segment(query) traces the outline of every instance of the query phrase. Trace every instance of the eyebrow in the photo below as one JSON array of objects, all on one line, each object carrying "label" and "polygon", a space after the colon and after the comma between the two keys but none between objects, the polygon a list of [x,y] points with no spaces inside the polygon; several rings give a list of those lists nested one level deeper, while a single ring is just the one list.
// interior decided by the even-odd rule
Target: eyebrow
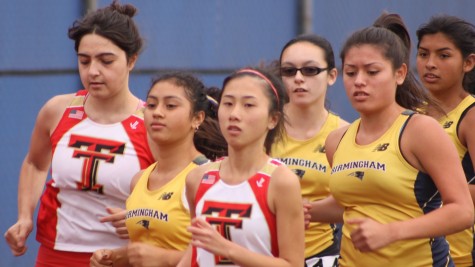
[{"label": "eyebrow", "polygon": [[[111,56],[115,56],[117,55],[111,52],[103,52],[105,53],[101,53],[97,55],[94,56],[96,57]],[[79,56],[86,57],[90,57],[92,56],[84,53],[77,53],[78,58]]]},{"label": "eyebrow", "polygon": [[[442,47],[444,48],[440,48],[436,50],[438,52],[445,51],[449,50],[447,51],[453,51],[453,49],[448,47]],[[418,51],[419,49],[426,50],[426,51],[430,49],[423,47],[419,46]]]},{"label": "eyebrow", "polygon": [[[175,96],[171,95],[173,96],[165,96],[164,98],[165,100],[174,99],[181,101],[182,101],[182,98]],[[146,97],[148,98],[146,99],[150,98],[155,100],[159,100],[157,99],[159,98],[153,95],[150,95]]]},{"label": "eyebrow", "polygon": [[[378,65],[381,63],[377,62],[372,62],[370,63],[362,65],[365,67],[369,67],[373,65]],[[351,64],[346,64],[346,62],[343,66],[351,67],[355,67],[357,65]]]},{"label": "eyebrow", "polygon": [[[248,95],[246,95],[241,98],[250,99],[256,99],[256,97],[254,96]],[[223,95],[222,98],[229,98],[236,99],[236,97],[232,95]]]},{"label": "eyebrow", "polygon": [[[308,61],[304,61],[303,64],[304,66],[308,64],[318,64],[318,62],[314,60],[306,60]],[[284,61],[280,64],[282,65],[286,65],[286,64],[294,66],[296,65],[295,63],[288,61]]]}]

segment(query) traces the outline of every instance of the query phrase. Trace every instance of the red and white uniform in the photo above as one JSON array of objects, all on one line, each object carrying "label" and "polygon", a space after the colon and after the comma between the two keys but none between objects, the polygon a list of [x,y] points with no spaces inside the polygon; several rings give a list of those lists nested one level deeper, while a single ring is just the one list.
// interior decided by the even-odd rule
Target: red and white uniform
[{"label": "red and white uniform", "polygon": [[153,163],[154,159],[148,145],[146,131],[143,119],[143,103],[138,107],[137,112],[121,122],[107,125],[97,123],[89,119],[84,111],[84,104],[87,99],[87,90],[82,90],[77,92],[76,96],[64,113],[57,127],[51,136],[52,154],[51,180],[49,180],[41,200],[37,224],[37,239],[42,245],[55,250],[81,252],[92,252],[98,249],[116,247],[127,244],[127,240],[120,239],[115,232],[115,228],[109,223],[100,223],[99,218],[108,215],[105,207],[116,207],[125,208],[125,201],[130,193],[130,183],[132,178],[137,172]]},{"label": "red and white uniform", "polygon": [[[267,192],[271,176],[276,167],[283,164],[275,159],[270,159],[263,169],[242,183],[235,185],[231,185],[227,184],[220,179],[219,171],[222,160],[209,164],[209,169],[204,175],[198,188],[195,200],[196,205],[195,210],[197,217],[205,218],[207,222],[214,226],[223,236],[229,240],[254,252],[270,256],[278,256],[278,246],[276,228],[276,217],[270,210],[267,203]],[[208,267],[217,266],[236,266],[228,259],[214,255],[200,248],[193,248],[192,266],[204,266]]]}]

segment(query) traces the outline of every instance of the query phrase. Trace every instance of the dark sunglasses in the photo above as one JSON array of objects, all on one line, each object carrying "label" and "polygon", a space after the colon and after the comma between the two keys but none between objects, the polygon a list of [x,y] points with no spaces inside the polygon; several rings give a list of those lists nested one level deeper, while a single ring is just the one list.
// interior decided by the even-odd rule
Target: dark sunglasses
[{"label": "dark sunglasses", "polygon": [[307,66],[305,67],[300,68],[290,67],[281,67],[280,70],[281,76],[291,77],[296,75],[297,71],[300,71],[303,76],[313,76],[317,75],[326,70],[328,70],[328,66],[327,68],[322,68],[311,66]]}]

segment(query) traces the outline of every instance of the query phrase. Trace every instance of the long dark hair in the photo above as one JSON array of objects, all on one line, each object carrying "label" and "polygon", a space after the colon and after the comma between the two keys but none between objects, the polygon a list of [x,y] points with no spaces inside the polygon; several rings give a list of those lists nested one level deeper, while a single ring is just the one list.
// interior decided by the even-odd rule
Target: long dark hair
[{"label": "long dark hair", "polygon": [[354,32],[346,41],[339,56],[344,64],[345,57],[349,49],[355,46],[366,44],[373,45],[380,48],[385,58],[391,61],[392,66],[394,70],[400,68],[402,64],[406,64],[408,69],[407,75],[403,83],[397,86],[396,93],[396,102],[401,106],[407,109],[416,110],[420,111],[425,109],[426,104],[434,102],[427,92],[415,77],[410,68],[410,58],[411,40],[407,29],[401,17],[397,14],[384,13],[374,22],[373,26]]},{"label": "long dark hair", "polygon": [[[416,32],[418,39],[417,47],[419,48],[420,41],[425,35],[430,34],[442,33],[449,38],[452,42],[460,51],[464,60],[470,55],[475,53],[475,26],[472,24],[458,17],[446,15],[438,15],[433,17],[426,23],[421,25]],[[475,68],[464,75],[463,84],[464,89],[471,94],[475,94]]]}]

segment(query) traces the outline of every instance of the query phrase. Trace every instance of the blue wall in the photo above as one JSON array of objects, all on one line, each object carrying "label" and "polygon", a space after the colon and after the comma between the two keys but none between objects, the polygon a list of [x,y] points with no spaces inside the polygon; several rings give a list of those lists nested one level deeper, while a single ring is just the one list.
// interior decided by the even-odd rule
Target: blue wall
[{"label": "blue wall", "polygon": [[[262,62],[268,62],[278,57],[283,44],[298,33],[297,1],[291,0],[242,0],[238,1],[210,0],[201,1],[121,0],[136,5],[139,10],[136,19],[146,40],[146,46],[131,78],[131,89],[139,96],[144,97],[153,72],[170,69],[187,69],[195,71],[207,85],[220,86],[223,77],[233,69]],[[0,123],[2,127],[0,145],[3,151],[0,155],[0,163],[5,183],[1,188],[0,197],[1,209],[0,232],[4,233],[17,219],[17,182],[20,166],[28,147],[30,135],[38,110],[51,96],[75,91],[82,87],[76,72],[76,59],[72,41],[67,38],[67,29],[82,12],[82,1],[64,1],[48,0],[36,1],[18,0],[12,1],[0,0],[2,14],[0,22]],[[337,55],[342,42],[352,31],[369,25],[384,10],[401,14],[412,33],[415,44],[414,31],[433,14],[443,13],[457,15],[474,23],[473,13],[475,2],[470,0],[447,1],[437,0],[410,0],[388,1],[362,0],[356,1],[334,0],[332,1],[313,1],[313,31],[328,38],[333,44]],[[13,257],[4,241],[0,241],[0,266],[33,266],[38,246],[33,232],[28,241],[29,250],[25,256],[17,258]],[[329,91],[328,96],[332,109],[351,122],[357,115],[348,104],[340,79]],[[102,7],[110,2],[100,0],[97,6]]]}]

